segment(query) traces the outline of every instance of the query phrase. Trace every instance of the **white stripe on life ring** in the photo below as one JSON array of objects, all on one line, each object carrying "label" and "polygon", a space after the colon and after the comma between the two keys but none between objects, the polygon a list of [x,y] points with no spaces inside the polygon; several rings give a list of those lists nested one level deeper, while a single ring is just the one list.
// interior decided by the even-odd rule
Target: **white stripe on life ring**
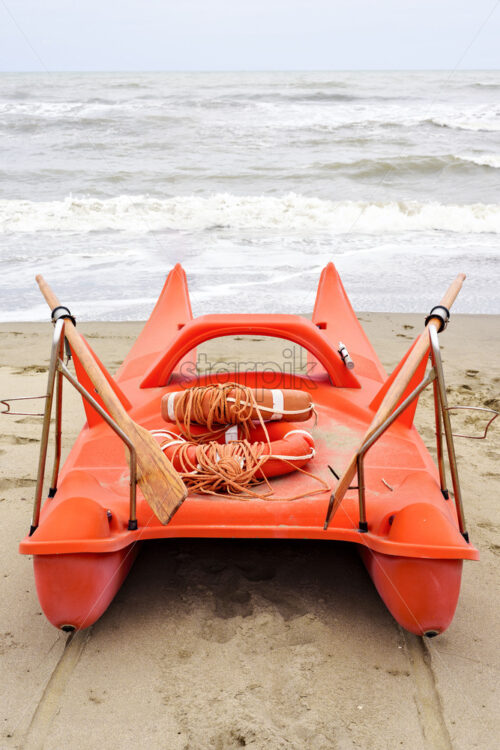
[{"label": "white stripe on life ring", "polygon": [[178,444],[180,445],[185,443],[186,441],[182,439],[178,439],[180,440],[173,440],[169,442],[166,442],[161,445],[160,446],[161,450],[166,450],[164,449]]},{"label": "white stripe on life ring", "polygon": [[175,422],[176,420],[174,404],[175,404],[175,399],[178,394],[179,393],[174,391],[169,394],[167,403],[168,415],[170,421]]},{"label": "white stripe on life ring", "polygon": [[272,389],[271,392],[273,400],[273,413],[271,417],[271,421],[276,421],[281,420],[283,416],[284,406],[284,395],[282,390],[278,389]]},{"label": "white stripe on life ring", "polygon": [[269,457],[271,459],[284,460],[288,461],[292,463],[295,461],[302,461],[309,460],[315,456],[315,449],[311,449],[310,453],[306,455],[300,456],[293,455],[293,456],[276,455],[271,453]]},{"label": "white stripe on life ring", "polygon": [[226,429],[225,434],[225,443],[233,442],[234,441],[238,441],[238,426],[236,423],[235,425],[231,425]]},{"label": "white stripe on life ring", "polygon": [[283,439],[286,439],[289,435],[296,434],[302,434],[312,439],[312,438],[311,434],[307,431],[302,429],[295,429],[286,433],[286,434]]},{"label": "white stripe on life ring", "polygon": [[[310,453],[306,455],[296,456],[290,456],[270,454],[270,459],[278,459],[285,460],[290,462],[297,461],[303,461],[312,459],[315,455],[316,452],[314,447],[310,447]],[[300,434],[312,439],[311,435],[308,431],[301,429],[297,429],[288,431],[283,438],[284,441],[291,435],[296,434]]]}]

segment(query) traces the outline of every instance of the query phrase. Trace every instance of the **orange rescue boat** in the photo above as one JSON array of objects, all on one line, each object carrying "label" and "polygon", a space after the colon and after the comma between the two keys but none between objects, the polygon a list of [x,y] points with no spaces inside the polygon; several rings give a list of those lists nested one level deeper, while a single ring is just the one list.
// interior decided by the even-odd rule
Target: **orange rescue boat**
[{"label": "orange rescue boat", "polygon": [[[88,628],[106,610],[131,567],[141,542],[158,538],[200,537],[317,539],[329,543],[339,540],[356,544],[372,580],[396,621],[415,634],[433,636],[447,629],[458,602],[463,559],[479,559],[466,531],[449,420],[437,332],[447,324],[449,308],[461,284],[461,278],[429,316],[425,330],[392,375],[387,376],[353,311],[335,267],[330,263],[321,274],[312,321],[297,315],[240,314],[192,316],[185,273],[179,264],[171,271],[149,320],[114,378],[96,360],[118,400],[132,421],[154,434],[177,436],[184,411],[175,414],[175,403],[188,388],[228,383],[242,384],[261,396],[265,427],[254,422],[248,435],[265,443],[274,460],[274,440],[282,452],[288,433],[295,432],[294,451],[300,467],[267,472],[269,491],[259,493],[259,484],[253,484],[251,494],[219,491],[209,495],[192,490],[168,523],[161,523],[136,484],[133,450],[110,416],[74,350],[75,378],[63,362],[64,327],[70,311],[57,307],[45,419],[48,423],[54,399],[57,425],[61,423],[61,391],[55,387],[66,377],[82,394],[87,420],[60,472],[60,434],[56,429],[56,457],[49,494],[41,504],[48,428],[44,431],[32,527],[20,546],[20,553],[33,555],[36,584],[41,607],[52,624],[64,630]],[[209,339],[247,334],[275,337],[303,347],[308,353],[307,371],[301,374],[289,370],[230,372],[197,375],[195,349]],[[429,385],[435,390],[438,460],[437,467],[412,423],[420,391]],[[447,488],[443,446],[447,446],[453,494]],[[174,452],[167,446],[177,472],[183,469]],[[215,441],[228,443],[224,428]],[[230,440],[241,441],[245,436],[233,432]],[[207,418],[210,404],[199,402]],[[317,421],[303,422],[312,415],[312,403]],[[194,434],[207,428],[189,425]]]}]

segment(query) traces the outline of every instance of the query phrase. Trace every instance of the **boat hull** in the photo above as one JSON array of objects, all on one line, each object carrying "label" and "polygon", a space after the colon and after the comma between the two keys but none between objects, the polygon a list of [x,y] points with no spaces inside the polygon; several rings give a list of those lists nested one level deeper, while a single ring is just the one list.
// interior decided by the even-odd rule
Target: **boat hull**
[{"label": "boat hull", "polygon": [[88,628],[104,613],[124,581],[137,555],[140,545],[132,544],[122,549],[106,554],[83,553],[34,555],[34,572],[37,591],[40,603],[46,617],[55,627],[68,631]]},{"label": "boat hull", "polygon": [[373,551],[366,547],[360,547],[360,553],[364,564],[380,596],[396,621],[405,629],[419,636],[425,635],[430,637],[440,634],[451,624],[456,608],[460,590],[463,560],[459,559],[443,559],[417,558],[387,555]]},{"label": "boat hull", "polygon": [[[127,575],[137,552],[136,542],[159,538],[288,538],[351,542],[360,547],[366,568],[388,609],[404,628],[419,635],[435,635],[446,629],[452,620],[459,594],[463,559],[478,559],[478,553],[466,537],[462,514],[443,487],[437,467],[412,423],[418,399],[414,399],[370,448],[364,459],[364,507],[354,493],[348,491],[336,513],[325,523],[336,484],[331,474],[338,475],[359,449],[377,411],[414,348],[410,349],[389,378],[357,319],[334,266],[330,264],[322,271],[312,320],[292,315],[206,315],[193,320],[185,273],[179,265],[172,270],[148,322],[114,378],[99,361],[95,360],[132,420],[154,434],[167,428],[161,405],[180,389],[236,383],[256,390],[300,390],[315,406],[315,423],[307,426],[316,449],[305,470],[272,477],[272,497],[209,496],[191,493],[166,526],[155,517],[139,486],[135,503],[130,495],[130,474],[123,440],[84,397],[87,420],[57,479],[57,495],[52,491],[40,511],[39,522],[20,544],[20,553],[33,555],[37,589],[44,613],[57,628],[88,628],[105,611]],[[213,339],[231,336],[238,340],[247,335],[256,341],[269,336],[307,349],[307,359],[290,347],[282,348],[281,365],[254,362],[248,369],[225,361],[221,371],[201,356],[198,372],[197,347]],[[418,389],[424,380],[428,357],[425,353],[400,398],[401,403]],[[82,388],[98,397],[92,382],[73,351],[76,374]],[[338,354],[339,341],[344,341],[356,363],[355,374],[345,366]]]}]

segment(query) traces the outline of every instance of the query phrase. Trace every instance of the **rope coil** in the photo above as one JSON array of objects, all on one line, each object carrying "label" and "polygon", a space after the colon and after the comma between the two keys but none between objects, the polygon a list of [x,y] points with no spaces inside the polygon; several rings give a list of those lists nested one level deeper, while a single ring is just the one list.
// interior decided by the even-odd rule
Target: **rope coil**
[{"label": "rope coil", "polygon": [[[228,425],[237,425],[242,428],[245,440],[250,440],[250,433],[255,421],[259,422],[265,431],[267,441],[269,439],[264,419],[272,416],[274,409],[257,403],[254,391],[250,388],[235,382],[204,386],[195,386],[184,391],[175,400],[173,407],[173,414],[177,427],[184,436],[192,442],[200,443],[219,437],[224,433]],[[203,433],[193,433],[189,427],[194,423],[200,425],[205,425],[208,429]],[[303,410],[282,410],[282,413],[291,415],[303,413]],[[311,412],[316,416],[316,412],[312,406]]]},{"label": "rope coil", "polygon": [[[191,492],[244,499],[292,500],[326,491],[330,489],[324,480],[296,465],[295,461],[306,461],[314,457],[314,448],[306,455],[297,456],[273,455],[269,433],[261,411],[274,411],[257,403],[254,392],[251,388],[234,382],[192,387],[180,394],[174,402],[173,413],[178,433],[167,430],[155,430],[151,433],[161,441],[160,445],[163,451],[169,449],[169,458],[178,468],[184,482]],[[274,491],[263,469],[268,460],[277,460],[321,483],[321,488],[290,497],[280,498],[274,496]],[[216,440],[226,433],[228,425],[238,425],[242,430],[244,438],[240,440],[230,440],[223,445]],[[251,442],[251,432],[256,423],[260,424],[265,437],[264,441]],[[191,430],[191,424],[206,425],[207,431],[200,434]],[[265,484],[264,492],[256,492],[252,488],[260,484]],[[309,434],[303,430],[291,430],[290,435],[294,432]]]},{"label": "rope coil", "polygon": [[[195,444],[167,430],[153,430],[152,435],[161,440],[160,446],[162,450],[174,446],[174,451],[169,455],[172,462],[179,467],[179,472],[184,482],[191,492],[225,497],[230,496],[236,499],[257,499],[289,501],[330,490],[327,483],[319,477],[293,464],[293,458],[308,459],[314,457],[314,448],[309,455],[298,457],[277,456],[264,452],[269,443],[261,441],[252,443],[245,439],[223,444],[213,441]],[[262,470],[267,461],[272,459],[282,461],[301,473],[314,479],[321,484],[321,488],[290,497],[275,497],[273,488]],[[267,489],[263,493],[255,492],[251,487],[264,483]],[[189,452],[195,447],[195,460],[190,459]]]},{"label": "rope coil", "polygon": [[[240,499],[293,500],[330,490],[324,480],[296,465],[294,461],[306,461],[312,458],[315,452],[312,445],[309,454],[301,456],[273,455],[269,434],[262,411],[273,413],[272,409],[257,403],[253,389],[235,382],[192,387],[179,394],[171,406],[178,433],[167,430],[153,430],[152,434],[158,439],[162,450],[169,450],[169,458],[177,467],[184,482],[191,492]],[[278,460],[321,483],[321,488],[287,498],[275,497],[274,491],[263,469],[268,460]],[[231,424],[242,428],[243,438],[220,443],[216,440],[223,436]],[[264,441],[251,442],[251,433],[256,423],[260,424],[265,437]],[[191,431],[192,424],[207,426],[207,431],[201,433]],[[264,492],[256,492],[253,487],[264,484]],[[303,430],[291,430],[290,434],[295,432],[309,434]],[[317,417],[314,407],[311,412]],[[285,413],[294,414],[298,412],[290,411]]]}]

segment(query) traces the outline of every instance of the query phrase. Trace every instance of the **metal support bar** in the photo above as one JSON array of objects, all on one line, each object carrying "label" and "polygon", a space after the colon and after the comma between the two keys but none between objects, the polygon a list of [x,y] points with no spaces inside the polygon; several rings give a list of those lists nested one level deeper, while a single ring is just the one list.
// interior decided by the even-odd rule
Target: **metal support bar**
[{"label": "metal support bar", "polygon": [[359,530],[365,533],[368,529],[366,517],[365,483],[364,476],[364,456],[369,449],[393,423],[405,410],[436,377],[435,369],[431,369],[429,373],[424,379],[400,405],[382,424],[364,444],[358,452],[357,461],[358,483],[359,511]]},{"label": "metal support bar", "polygon": [[464,513],[458,474],[458,470],[455,452],[444,378],[437,331],[432,324],[429,328],[429,334],[431,345],[431,353],[433,365],[436,372],[439,398],[447,447],[450,470],[459,527],[461,533],[466,540],[469,541],[468,534],[466,529]]},{"label": "metal support bar", "polygon": [[92,406],[127,446],[130,454],[130,491],[129,530],[137,530],[136,505],[137,464],[136,457],[136,451],[132,442],[125,433],[93,397],[88,392],[70,372],[61,360],[59,360],[58,367],[61,372],[78,391]]},{"label": "metal support bar", "polygon": [[37,529],[39,522],[51,418],[55,384],[56,386],[56,401],[55,454],[51,485],[48,496],[53,497],[56,493],[61,456],[62,414],[62,395],[63,375],[73,385],[83,398],[87,400],[103,419],[128,447],[130,456],[130,496],[128,529],[137,530],[136,501],[137,467],[136,452],[134,445],[128,437],[101,406],[68,370],[63,361],[64,343],[64,317],[56,321],[52,344],[45,401],[45,407],[36,486],[30,535]]},{"label": "metal support bar", "polygon": [[453,437],[458,437],[479,440],[484,440],[487,436],[488,430],[491,425],[499,415],[499,412],[493,409],[484,407],[479,407],[459,405],[447,406],[448,411],[463,410],[486,412],[494,415],[489,420],[484,428],[483,435],[476,436],[476,435],[463,434],[453,433]]},{"label": "metal support bar", "polygon": [[[451,425],[449,414],[450,409],[448,405],[437,331],[434,325],[429,325],[429,336],[431,347],[432,368],[424,379],[388,418],[383,423],[363,445],[359,451],[357,457],[358,488],[359,508],[359,532],[366,532],[368,528],[366,513],[364,458],[369,449],[393,423],[410,404],[428,385],[433,384],[436,426],[437,453],[441,490],[446,501],[449,497],[446,482],[442,433],[444,429],[458,522],[460,532],[468,543],[469,539],[466,527]],[[326,528],[333,503],[331,499],[325,523]]]},{"label": "metal support bar", "polygon": [[436,379],[433,383],[434,406],[435,414],[436,436],[436,444],[437,458],[439,471],[441,492],[447,501],[449,498],[449,493],[446,484],[446,474],[445,469],[443,448],[442,425],[441,410],[438,387]]},{"label": "metal support bar", "polygon": [[[57,489],[57,483],[60,465],[61,455],[62,420],[63,375],[58,367],[56,378],[56,404],[55,427],[55,452],[51,483],[48,496],[50,498],[55,496]],[[61,336],[59,350],[59,360],[62,361],[66,340],[64,336]]]},{"label": "metal support bar", "polygon": [[61,338],[64,328],[64,320],[60,319],[55,324],[51,352],[47,383],[45,407],[40,448],[38,468],[32,519],[29,535],[32,535],[38,526],[39,521],[46,461],[49,432],[55,381]]}]

